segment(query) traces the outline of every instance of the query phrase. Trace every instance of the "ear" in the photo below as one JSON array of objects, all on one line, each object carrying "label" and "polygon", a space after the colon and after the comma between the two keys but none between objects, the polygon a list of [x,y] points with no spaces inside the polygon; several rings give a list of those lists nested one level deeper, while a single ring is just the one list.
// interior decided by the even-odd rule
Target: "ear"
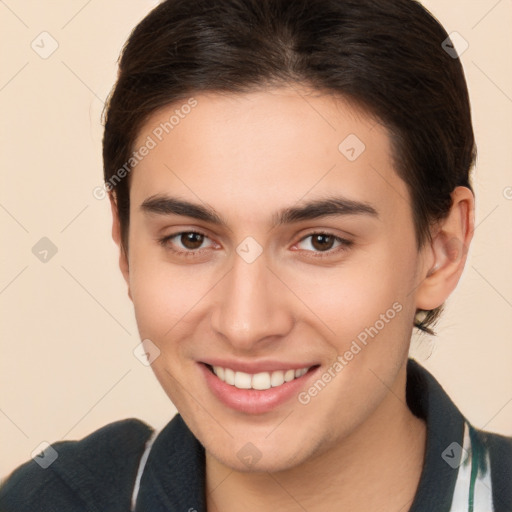
[{"label": "ear", "polygon": [[121,228],[117,206],[115,198],[113,194],[109,192],[109,197],[110,201],[112,216],[112,237],[114,241],[118,247],[120,252],[119,257],[119,266],[122,274],[124,278],[128,285],[128,294],[131,300],[132,299],[130,290],[129,285],[129,265],[128,258],[121,239]]},{"label": "ear", "polygon": [[472,239],[474,230],[474,194],[466,187],[460,186],[455,188],[451,195],[452,199],[452,205],[447,217],[436,226],[436,232],[432,234],[432,241],[424,247],[424,265],[421,270],[423,280],[416,290],[416,309],[431,310],[437,308],[445,302],[458,283],[464,268],[470,243]]}]

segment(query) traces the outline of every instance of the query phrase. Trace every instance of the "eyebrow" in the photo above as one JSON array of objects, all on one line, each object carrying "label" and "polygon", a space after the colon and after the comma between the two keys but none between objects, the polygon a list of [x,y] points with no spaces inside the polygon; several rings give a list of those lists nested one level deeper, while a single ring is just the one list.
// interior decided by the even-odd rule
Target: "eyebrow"
[{"label": "eyebrow", "polygon": [[[378,211],[368,203],[348,199],[343,197],[331,197],[313,200],[300,205],[284,208],[272,216],[272,227],[307,220],[330,216],[351,215],[365,215],[378,218]],[[144,200],[140,207],[147,214],[186,216],[220,226],[227,226],[227,222],[210,207],[185,200],[165,195],[153,195]]]}]

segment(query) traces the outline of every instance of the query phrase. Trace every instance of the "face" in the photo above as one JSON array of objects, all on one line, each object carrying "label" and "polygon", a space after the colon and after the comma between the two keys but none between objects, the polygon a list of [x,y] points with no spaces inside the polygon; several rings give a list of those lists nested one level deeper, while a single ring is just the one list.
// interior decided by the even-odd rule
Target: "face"
[{"label": "face", "polygon": [[155,113],[141,131],[135,148],[150,147],[131,173],[128,263],[125,271],[140,333],[150,354],[157,355],[152,364],[155,375],[191,430],[214,458],[235,469],[248,471],[247,455],[258,458],[257,470],[282,470],[304,462],[348,438],[369,421],[383,405],[389,388],[396,388],[406,360],[416,304],[415,291],[423,263],[417,249],[408,190],[394,170],[387,130],[369,116],[341,99],[304,90],[281,88],[238,95],[203,94]]}]

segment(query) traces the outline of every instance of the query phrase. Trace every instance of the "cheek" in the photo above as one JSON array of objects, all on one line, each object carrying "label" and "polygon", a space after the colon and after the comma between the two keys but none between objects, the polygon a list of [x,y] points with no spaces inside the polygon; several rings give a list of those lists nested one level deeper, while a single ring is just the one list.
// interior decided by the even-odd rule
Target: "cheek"
[{"label": "cheek", "polygon": [[187,395],[182,393],[187,374],[191,371],[193,364],[190,360],[190,342],[199,323],[198,316],[201,312],[202,299],[208,291],[208,285],[202,283],[202,277],[197,271],[194,275],[183,267],[172,266],[156,252],[135,249],[131,254],[130,269],[130,287],[140,339],[149,339],[160,351],[159,355],[153,362],[151,367],[160,384],[176,407],[185,411],[188,407]]},{"label": "cheek", "polygon": [[134,244],[130,259],[130,275],[129,280],[131,296],[134,306],[137,323],[141,337],[151,339],[158,344],[174,336],[179,332],[188,327],[187,316],[193,314],[195,310],[194,305],[198,304],[208,291],[208,281],[201,270],[192,271],[185,266],[172,265],[165,261],[164,257],[159,249],[144,250]]},{"label": "cheek", "polygon": [[398,301],[404,307],[404,302],[412,300],[409,294],[414,273],[414,266],[411,261],[397,262],[394,254],[389,250],[375,250],[370,254],[359,254],[335,268],[312,268],[293,274],[290,270],[286,280],[295,283],[294,290],[308,308],[333,331],[351,337],[358,330],[372,324]]},{"label": "cheek", "polygon": [[316,270],[304,274],[298,282],[300,286],[298,292],[314,315],[309,317],[313,329],[323,331],[334,358],[338,356],[344,357],[344,378],[338,380],[345,386],[364,389],[372,384],[378,385],[372,373],[366,370],[370,368],[392,380],[392,376],[407,354],[414,314],[412,287],[415,270],[415,257],[411,250],[399,249],[391,243],[383,242],[379,247],[373,246],[371,251],[361,253],[337,268]]}]

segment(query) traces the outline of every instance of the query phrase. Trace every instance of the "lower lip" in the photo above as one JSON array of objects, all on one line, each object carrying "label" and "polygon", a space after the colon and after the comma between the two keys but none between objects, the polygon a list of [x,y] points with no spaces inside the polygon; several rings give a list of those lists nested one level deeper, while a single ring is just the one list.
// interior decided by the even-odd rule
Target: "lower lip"
[{"label": "lower lip", "polygon": [[203,363],[199,363],[200,368],[212,393],[225,405],[231,408],[247,414],[262,414],[270,411],[282,404],[294,396],[297,396],[304,387],[307,380],[317,371],[319,367],[312,368],[304,375],[291,381],[276,387],[272,387],[266,390],[240,389],[225,383],[221,380]]}]

